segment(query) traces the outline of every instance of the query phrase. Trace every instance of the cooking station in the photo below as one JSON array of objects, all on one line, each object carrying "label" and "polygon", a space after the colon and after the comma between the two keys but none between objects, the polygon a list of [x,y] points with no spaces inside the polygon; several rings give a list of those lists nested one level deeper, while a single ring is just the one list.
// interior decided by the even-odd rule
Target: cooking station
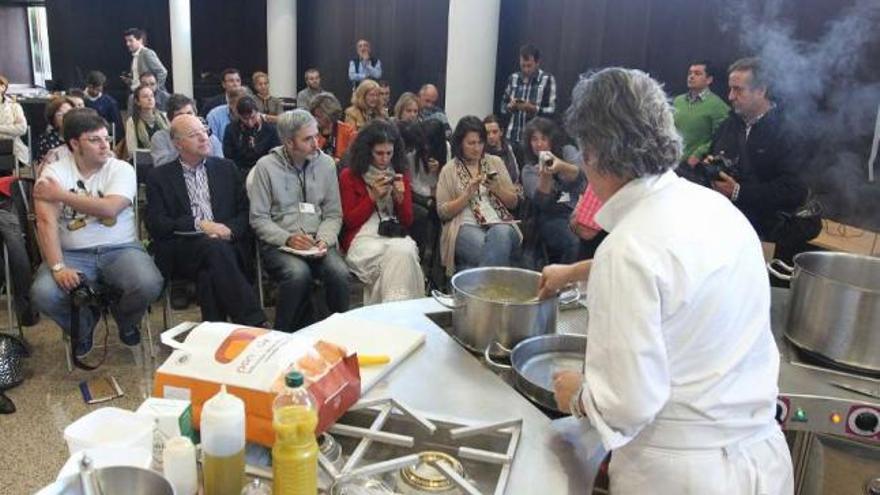
[{"label": "cooking station", "polygon": [[[500,480],[498,457],[488,467],[458,458],[470,470],[464,475],[477,480],[478,493],[498,493],[499,483],[505,483],[503,494],[532,493],[537,485],[546,493],[589,493],[605,453],[595,432],[568,418],[554,421],[559,414],[540,408],[516,391],[507,373],[492,369],[481,356],[467,351],[446,333],[451,326],[450,312],[430,298],[356,309],[353,316],[416,329],[426,334],[426,343],[361,399],[372,406],[345,415],[340,423],[367,429],[377,414],[376,403],[390,397],[421,415],[444,424],[446,444],[438,446],[420,431],[404,411],[394,410],[391,418],[402,425],[384,430],[396,434],[414,434],[415,441],[453,455],[468,442],[450,437],[447,432],[459,427],[500,424],[495,434],[497,456],[505,456],[513,430],[518,438],[506,480]],[[788,310],[789,290],[772,289],[772,323],[781,354],[779,416],[788,437],[795,465],[796,493],[806,495],[826,493],[880,494],[880,480],[869,490],[872,480],[880,477],[880,382],[875,378],[844,373],[804,359],[782,336]],[[584,333],[588,312],[577,305],[559,312],[558,333]],[[387,451],[373,450],[370,464],[399,457],[396,448],[383,447]],[[335,437],[345,444],[346,457],[358,441],[337,433]],[[449,493],[474,493],[456,486]],[[484,468],[495,473],[486,479]],[[405,493],[422,493],[413,488]],[[412,454],[419,448],[405,451]]]}]

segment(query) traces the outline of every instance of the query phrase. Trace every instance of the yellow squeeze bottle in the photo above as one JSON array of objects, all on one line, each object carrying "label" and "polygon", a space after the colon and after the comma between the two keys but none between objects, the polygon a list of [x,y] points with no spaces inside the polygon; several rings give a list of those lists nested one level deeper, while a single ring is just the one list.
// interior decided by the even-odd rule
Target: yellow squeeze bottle
[{"label": "yellow squeeze bottle", "polygon": [[273,426],[276,435],[272,453],[273,483],[273,495],[315,495],[317,491],[318,467],[318,448],[315,433],[318,422],[318,414],[316,402],[312,395],[303,385],[303,375],[297,371],[292,371],[285,376],[286,387],[276,398],[273,404]]}]

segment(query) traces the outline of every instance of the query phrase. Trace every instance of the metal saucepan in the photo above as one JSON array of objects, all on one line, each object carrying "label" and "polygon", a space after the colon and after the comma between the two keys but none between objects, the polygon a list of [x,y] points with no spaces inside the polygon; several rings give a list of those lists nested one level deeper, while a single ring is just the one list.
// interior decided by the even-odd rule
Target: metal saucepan
[{"label": "metal saucepan", "polygon": [[[785,335],[797,347],[829,360],[838,365],[861,372],[880,375],[880,284],[880,258],[836,252],[805,252],[794,256],[794,267],[789,267],[777,259],[768,263],[768,270],[776,276],[791,282],[791,294],[788,318]],[[780,268],[789,273],[781,273],[776,267]]]},{"label": "metal saucepan", "polygon": [[553,383],[553,375],[559,371],[571,370],[583,373],[587,340],[584,335],[562,334],[555,334],[531,337],[520,342],[510,353],[510,365],[501,364],[492,360],[488,346],[484,356],[489,365],[497,368],[513,370],[516,388],[529,398],[543,407],[559,412],[554,396]]},{"label": "metal saucepan", "polygon": [[[536,300],[542,274],[529,270],[505,267],[482,267],[461,271],[452,277],[451,284],[453,292],[451,296],[436,291],[432,292],[434,299],[442,305],[453,310],[453,321],[452,336],[464,346],[474,352],[483,353],[494,341],[509,349],[528,337],[555,333],[559,304],[568,304],[578,300],[580,294],[576,288],[544,300]],[[502,287],[509,297],[517,302],[507,302],[484,297],[487,288]],[[489,353],[501,356],[494,348]]]}]

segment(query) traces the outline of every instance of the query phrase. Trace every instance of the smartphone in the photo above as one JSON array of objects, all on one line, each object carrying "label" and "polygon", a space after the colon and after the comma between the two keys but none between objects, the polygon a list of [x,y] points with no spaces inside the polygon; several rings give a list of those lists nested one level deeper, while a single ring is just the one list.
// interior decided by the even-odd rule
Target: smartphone
[{"label": "smartphone", "polygon": [[403,175],[401,174],[395,174],[392,180],[395,182],[402,181],[403,179]]},{"label": "smartphone", "polygon": [[496,178],[498,174],[498,172],[496,171],[491,171],[486,174],[487,178],[487,179],[492,180]]}]

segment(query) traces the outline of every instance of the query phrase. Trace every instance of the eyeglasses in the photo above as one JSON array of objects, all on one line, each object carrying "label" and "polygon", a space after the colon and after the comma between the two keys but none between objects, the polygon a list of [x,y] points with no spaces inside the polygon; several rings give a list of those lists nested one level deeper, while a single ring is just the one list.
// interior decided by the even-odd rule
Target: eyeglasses
[{"label": "eyeglasses", "polygon": [[91,136],[83,139],[91,144],[95,145],[103,143],[110,144],[112,141],[111,137],[107,136]]}]

